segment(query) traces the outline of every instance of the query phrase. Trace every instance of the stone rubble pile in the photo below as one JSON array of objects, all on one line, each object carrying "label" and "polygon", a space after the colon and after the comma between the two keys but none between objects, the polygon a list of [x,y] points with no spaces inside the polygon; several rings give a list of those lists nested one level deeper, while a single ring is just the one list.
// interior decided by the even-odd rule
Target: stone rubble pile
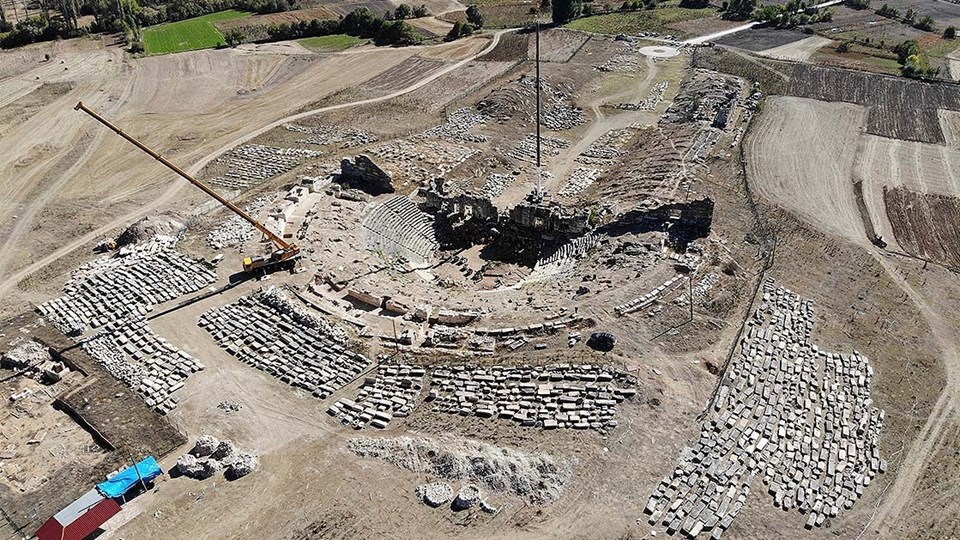
[{"label": "stone rubble pile", "polygon": [[[719,281],[719,275],[715,273],[709,273],[692,286],[692,293],[694,304],[702,304],[705,299],[707,294]],[[677,305],[682,306],[688,305],[689,299],[689,290],[677,297],[674,301]]]},{"label": "stone rubble pile", "polygon": [[469,133],[473,128],[486,122],[486,116],[469,107],[463,107],[447,115],[445,123],[427,130],[420,134],[417,138],[437,138],[479,143],[485,142],[489,139],[483,134]]},{"label": "stone rubble pile", "polygon": [[[507,152],[507,155],[516,159],[531,162],[535,162],[536,156],[536,138],[535,134],[528,134],[525,138],[518,143],[516,147]],[[554,156],[559,154],[561,149],[569,148],[570,143],[562,139],[545,136],[541,136],[541,154],[547,156]]]},{"label": "stone rubble pile", "polygon": [[625,110],[640,111],[647,111],[654,110],[658,104],[662,101],[663,97],[668,86],[668,81],[661,81],[653,86],[644,101],[637,103],[620,103],[613,106],[616,108]]},{"label": "stone rubble pile", "polygon": [[493,492],[508,492],[520,497],[529,503],[538,505],[552,503],[559,499],[572,475],[573,460],[557,459],[545,454],[530,454],[517,449],[497,446],[473,440],[448,437],[433,439],[402,436],[385,438],[355,438],[348,441],[348,448],[360,457],[380,459],[408,471],[450,480],[481,484]]},{"label": "stone rubble pile", "polygon": [[594,66],[594,69],[601,72],[613,72],[629,74],[631,76],[640,71],[645,60],[643,56],[634,50],[630,44],[623,43],[618,48],[618,53],[610,57],[607,61],[602,64]]},{"label": "stone rubble pile", "polygon": [[[626,374],[596,365],[557,364],[537,367],[475,366],[454,366],[433,371],[431,388],[427,399],[433,402],[433,410],[445,413],[511,420],[525,426],[553,429],[559,428],[592,429],[604,433],[618,424],[614,418],[617,404],[636,394]],[[615,381],[623,386],[614,386]]]},{"label": "stone rubble pile", "polygon": [[174,394],[184,386],[186,379],[192,374],[204,369],[204,365],[187,353],[178,349],[162,337],[155,334],[141,315],[132,315],[125,319],[108,323],[103,330],[81,344],[83,349],[117,379],[139,393],[147,404],[161,414],[165,414],[174,409],[179,401],[179,396]]},{"label": "stone rubble pile", "polygon": [[453,509],[459,511],[469,509],[478,503],[481,498],[481,493],[478,487],[472,484],[464,484],[458,492],[456,497],[452,503]]},{"label": "stone rubble pile", "polygon": [[614,164],[619,158],[625,154],[624,147],[635,134],[636,130],[628,128],[609,131],[596,140],[584,151],[576,158],[577,162],[587,165],[599,165],[610,166]]},{"label": "stone rubble pile", "polygon": [[620,316],[626,315],[646,308],[652,305],[658,300],[681,280],[683,276],[678,274],[666,281],[651,291],[624,304],[615,307],[615,312]]},{"label": "stone rubble pile", "polygon": [[873,371],[867,359],[858,353],[846,354],[824,352],[810,342],[814,318],[813,303],[768,280],[764,283],[762,303],[748,323],[742,338],[739,356],[734,358],[723,379],[694,447],[683,450],[675,471],[663,479],[650,498],[645,509],[650,524],[661,524],[669,534],[680,532],[692,538],[704,533],[719,539],[746,503],[750,491],[761,486],[772,497],[774,505],[785,510],[795,509],[807,516],[805,528],[822,526],[826,520],[852,508],[876,475],[885,471],[886,463],[879,455],[878,439],[885,413],[871,405],[870,388]]},{"label": "stone rubble pile", "polygon": [[432,260],[439,247],[432,216],[420,210],[413,201],[404,196],[395,196],[372,209],[363,222],[365,240],[368,249],[379,251],[389,256],[405,260],[418,265]]},{"label": "stone rubble pile", "polygon": [[487,177],[481,192],[484,197],[491,198],[495,198],[502,194],[512,183],[515,177],[512,175],[497,173],[492,173]]},{"label": "stone rubble pile", "polygon": [[79,336],[89,327],[96,328],[129,315],[144,315],[155,306],[184,295],[196,292],[215,282],[217,274],[201,262],[169,248],[154,249],[152,243],[138,245],[133,249],[121,251],[120,256],[103,258],[78,270],[64,288],[64,295],[39,305],[36,310],[67,336]]},{"label": "stone rubble pile", "polygon": [[234,480],[249,474],[259,467],[259,460],[256,454],[239,450],[230,440],[219,441],[210,435],[203,435],[198,440],[196,445],[190,452],[179,457],[176,466],[177,472],[184,476],[199,480],[207,479],[224,470],[225,479]]},{"label": "stone rubble pile", "polygon": [[[233,216],[208,233],[206,237],[207,244],[214,249],[221,249],[243,243],[252,237],[255,229],[250,223],[238,216]],[[243,208],[245,212],[255,218],[259,216],[261,210],[276,203],[281,197],[280,192],[257,197]]]},{"label": "stone rubble pile", "polygon": [[598,169],[579,167],[574,170],[569,179],[567,184],[558,192],[558,195],[565,196],[574,196],[579,194],[589,187],[601,175],[602,171]]},{"label": "stone rubble pile", "polygon": [[243,298],[236,302],[209,310],[200,317],[199,325],[212,335],[219,345],[241,361],[275,376],[283,382],[313,393],[316,397],[325,398],[363,372],[371,362],[367,358],[344,347],[346,339],[344,331],[321,319],[313,317],[291,302],[278,290],[272,288]]},{"label": "stone rubble pile", "polygon": [[236,147],[223,156],[217,158],[216,163],[228,165],[228,172],[222,176],[212,178],[210,182],[227,188],[243,190],[286,172],[301,164],[304,159],[320,157],[323,153],[316,151],[297,148],[281,148],[254,144]]},{"label": "stone rubble pile", "polygon": [[[586,122],[586,117],[581,109],[572,105],[573,90],[571,86],[560,84],[554,89],[546,82],[541,79],[541,96],[544,107],[540,119],[540,124],[549,129],[555,131],[569,130],[578,127]],[[525,94],[532,96],[535,95],[535,78],[525,77],[520,81]]]},{"label": "stone rubble pile", "polygon": [[401,364],[381,365],[375,377],[368,377],[360,388],[357,396],[353,400],[345,398],[338,399],[328,410],[328,414],[340,419],[342,424],[360,429],[368,425],[380,429],[385,428],[394,417],[406,417],[411,413],[421,392],[426,371],[423,367]]},{"label": "stone rubble pile", "polygon": [[283,127],[288,131],[310,135],[311,136],[295,141],[299,144],[308,144],[322,146],[342,143],[340,149],[346,149],[376,142],[377,138],[368,132],[351,128],[342,128],[324,125],[314,127],[310,127],[293,124],[284,124]]},{"label": "stone rubble pile", "polygon": [[719,139],[721,131],[714,129],[705,129],[699,133],[683,159],[688,162],[702,162],[709,156]]},{"label": "stone rubble pile", "polygon": [[396,173],[401,174],[405,180],[421,183],[426,183],[438,177],[442,177],[471,157],[477,154],[479,150],[440,139],[432,140],[428,145],[421,141],[410,138],[393,141],[376,146],[368,150],[369,153],[391,164]]}]

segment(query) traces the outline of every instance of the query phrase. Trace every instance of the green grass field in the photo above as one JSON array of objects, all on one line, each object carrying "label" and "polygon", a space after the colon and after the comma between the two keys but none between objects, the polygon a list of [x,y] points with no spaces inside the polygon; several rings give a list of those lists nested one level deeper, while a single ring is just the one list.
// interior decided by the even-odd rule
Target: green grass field
[{"label": "green grass field", "polygon": [[664,34],[672,34],[678,37],[685,37],[682,32],[671,30],[668,25],[675,23],[717,16],[717,10],[713,8],[693,9],[670,6],[657,9],[622,13],[618,12],[586,17],[569,22],[566,26],[571,29],[609,35],[625,34],[629,35],[641,32],[656,32]]},{"label": "green grass field", "polygon": [[250,16],[250,13],[233,10],[228,10],[190,19],[148,27],[143,30],[143,40],[146,53],[152,55],[211,48],[223,44],[224,40],[223,36],[213,23],[217,21],[246,17]]},{"label": "green grass field", "polygon": [[368,43],[369,40],[356,37],[344,34],[334,34],[334,35],[306,38],[298,40],[298,43],[315,52],[330,52],[341,51],[356,46]]}]

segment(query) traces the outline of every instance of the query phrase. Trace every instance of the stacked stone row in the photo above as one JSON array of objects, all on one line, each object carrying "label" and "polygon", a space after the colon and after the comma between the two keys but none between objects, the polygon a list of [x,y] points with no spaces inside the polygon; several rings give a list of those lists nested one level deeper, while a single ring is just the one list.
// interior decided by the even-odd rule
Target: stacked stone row
[{"label": "stacked stone row", "polygon": [[339,143],[343,143],[340,148],[350,148],[374,142],[377,140],[375,136],[365,131],[349,128],[342,128],[324,125],[315,127],[310,127],[293,124],[286,124],[282,127],[288,131],[309,135],[309,137],[295,141],[299,144],[308,144],[321,146]]},{"label": "stacked stone row", "polygon": [[668,85],[668,81],[661,81],[653,86],[647,97],[642,102],[636,103],[618,103],[615,108],[626,110],[645,111],[653,110],[662,100]]},{"label": "stacked stone row", "polygon": [[574,170],[569,179],[567,184],[558,192],[558,195],[565,196],[574,196],[579,194],[592,185],[601,174],[602,170],[591,168],[579,167]]},{"label": "stacked stone row", "polygon": [[681,279],[682,275],[675,275],[651,291],[626,303],[615,307],[615,312],[620,316],[635,312],[646,308],[655,303],[658,299]]},{"label": "stacked stone row", "polygon": [[391,163],[396,171],[403,174],[405,179],[415,182],[426,182],[445,175],[471,157],[480,152],[478,149],[460,145],[442,140],[437,140],[428,145],[410,138],[398,140],[376,146],[369,150],[370,154]]},{"label": "stacked stone row", "polygon": [[[617,425],[616,406],[636,393],[636,389],[625,386],[630,382],[625,374],[597,365],[556,364],[536,367],[510,367],[502,366],[482,367],[468,366],[437,369],[432,374],[431,388],[427,399],[432,401],[434,410],[445,413],[508,420],[527,426],[548,429],[566,428],[579,429],[591,429],[604,433]],[[614,386],[615,381],[624,386]]]},{"label": "stacked stone row", "polygon": [[582,164],[605,165],[611,165],[626,153],[623,149],[627,142],[632,138],[635,133],[634,129],[627,128],[608,131],[594,142],[575,159]]},{"label": "stacked stone row", "polygon": [[340,419],[342,424],[358,429],[369,426],[381,429],[385,428],[394,417],[406,417],[411,413],[422,390],[426,370],[422,367],[403,364],[380,365],[375,376],[366,378],[354,399],[341,398],[329,408],[328,413]]},{"label": "stacked stone row", "polygon": [[83,349],[118,380],[140,394],[148,405],[161,414],[165,414],[176,407],[179,397],[175,394],[184,384],[189,375],[204,369],[203,364],[187,353],[178,349],[161,336],[157,336],[142,316],[132,316],[124,320],[108,323],[101,332],[82,344]]},{"label": "stacked stone row", "polygon": [[491,199],[499,196],[511,185],[514,179],[514,176],[500,173],[491,173],[486,179],[482,191],[483,196]]},{"label": "stacked stone row", "polygon": [[717,539],[729,528],[759,478],[776,506],[785,510],[795,509],[807,516],[805,528],[822,526],[827,519],[852,506],[878,473],[886,471],[886,462],[879,457],[878,440],[885,413],[871,405],[870,390],[872,369],[867,359],[858,353],[844,354],[823,352],[810,342],[814,313],[812,303],[768,280],[764,285],[763,302],[749,322],[741,342],[740,353],[728,368],[697,443],[682,452],[676,470],[660,482],[645,508],[650,524],[662,524],[670,535],[679,531],[691,538],[703,533]]},{"label": "stacked stone row", "polygon": [[318,320],[305,317],[303,313],[290,308],[289,304],[273,298],[277,293],[268,291],[241,298],[236,302],[207,311],[199,318],[199,325],[211,334],[222,348],[245,363],[268,373],[286,383],[313,393],[316,397],[325,398],[358,376],[370,363],[367,358],[346,348],[338,342],[341,334],[329,332],[329,324],[321,324]]},{"label": "stacked stone row", "polygon": [[[518,143],[516,147],[507,152],[507,155],[516,159],[526,161],[534,161],[536,157],[536,136],[532,134],[528,134],[525,138]],[[549,156],[555,156],[559,154],[561,149],[569,148],[570,143],[562,139],[551,137],[541,136],[541,154]]]},{"label": "stacked stone row", "polygon": [[418,138],[438,138],[448,140],[457,140],[467,142],[483,143],[489,139],[484,135],[470,132],[473,128],[486,122],[486,116],[469,107],[465,107],[448,114],[445,123],[427,130],[420,134]]},{"label": "stacked stone row", "polygon": [[196,292],[216,281],[216,273],[198,261],[173,250],[167,249],[155,253],[137,252],[119,259],[119,265],[110,266],[101,272],[89,273],[67,285],[64,289],[65,294],[38,306],[37,311],[67,335],[74,336],[82,334],[88,326],[96,328],[129,315],[144,315],[155,306],[183,295]]},{"label": "stacked stone row", "polygon": [[366,241],[368,248],[415,263],[422,263],[431,259],[439,247],[431,216],[420,210],[413,201],[404,196],[396,196],[375,207],[363,222]]},{"label": "stacked stone row", "polygon": [[237,147],[229,152],[224,156],[217,159],[217,163],[228,165],[228,171],[224,176],[211,179],[211,183],[234,189],[245,189],[291,170],[298,165],[306,158],[313,158],[321,156],[321,152],[297,148],[281,148],[254,144]]},{"label": "stacked stone row", "polygon": [[[209,246],[215,249],[221,249],[242,243],[251,238],[255,229],[250,223],[238,216],[233,216],[208,233],[206,239]],[[280,199],[279,192],[259,197],[244,207],[244,211],[253,217],[257,217],[262,209],[274,203]]]}]

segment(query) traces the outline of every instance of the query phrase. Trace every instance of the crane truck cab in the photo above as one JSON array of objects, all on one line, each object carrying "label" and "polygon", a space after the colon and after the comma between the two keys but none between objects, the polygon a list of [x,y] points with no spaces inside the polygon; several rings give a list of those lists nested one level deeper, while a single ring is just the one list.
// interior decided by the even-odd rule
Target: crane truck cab
[{"label": "crane truck cab", "polygon": [[295,245],[292,249],[282,249],[276,250],[268,256],[261,256],[245,257],[243,260],[243,268],[244,272],[249,272],[257,270],[271,271],[277,269],[289,269],[293,268],[299,258],[300,250]]}]

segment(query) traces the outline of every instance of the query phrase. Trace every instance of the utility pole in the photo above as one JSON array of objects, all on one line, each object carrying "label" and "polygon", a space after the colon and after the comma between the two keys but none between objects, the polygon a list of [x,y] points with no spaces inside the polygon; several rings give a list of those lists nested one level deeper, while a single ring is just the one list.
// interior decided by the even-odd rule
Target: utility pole
[{"label": "utility pole", "polygon": [[536,21],[535,54],[535,59],[536,113],[536,197],[539,201],[543,196],[541,166],[541,87],[540,64],[540,30],[539,17]]}]

